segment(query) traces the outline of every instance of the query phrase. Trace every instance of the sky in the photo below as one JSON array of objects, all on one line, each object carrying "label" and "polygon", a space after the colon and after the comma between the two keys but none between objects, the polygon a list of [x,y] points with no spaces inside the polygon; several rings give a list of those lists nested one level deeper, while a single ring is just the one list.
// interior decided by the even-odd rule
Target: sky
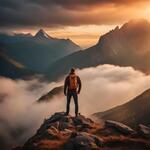
[{"label": "sky", "polygon": [[15,33],[21,32],[26,33],[31,32],[29,33],[35,34],[41,27],[51,36],[59,38],[69,38],[84,48],[88,47],[95,44],[98,40],[100,36],[105,33],[119,25],[119,26],[128,21],[132,19],[144,18],[149,20],[150,12],[150,0],[0,0],[0,31],[3,32],[17,32]]}]

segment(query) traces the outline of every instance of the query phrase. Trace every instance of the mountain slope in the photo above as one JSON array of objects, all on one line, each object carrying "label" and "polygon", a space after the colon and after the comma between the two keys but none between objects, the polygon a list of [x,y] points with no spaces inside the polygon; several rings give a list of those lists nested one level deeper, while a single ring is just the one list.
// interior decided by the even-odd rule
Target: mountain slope
[{"label": "mountain slope", "polygon": [[[96,66],[100,64],[111,64],[123,66],[131,66],[135,68],[135,69],[139,69],[145,72],[150,72],[150,42],[149,44],[150,36],[150,24],[148,21],[144,20],[135,20],[127,23],[122,26],[121,28],[117,27],[113,30],[100,37],[100,39],[96,45],[85,50],[76,52],[57,61],[50,66],[47,72],[47,74],[48,78],[52,78],[54,80],[67,73],[70,68],[72,67],[79,68],[83,68],[87,67]],[[55,68],[60,68],[56,70]],[[66,67],[61,67],[61,66],[65,66]]]},{"label": "mountain slope", "polygon": [[3,34],[0,34],[0,47],[4,49],[5,54],[10,56],[11,58],[16,60],[23,64],[32,70],[38,71],[43,73],[51,63],[59,59],[60,58],[72,53],[80,49],[82,49],[81,48],[70,40],[68,39],[58,39],[50,37],[45,31],[41,29],[41,30],[38,31],[35,36],[29,35],[30,34],[25,35],[21,34],[16,34],[12,36]]},{"label": "mountain slope", "polygon": [[94,114],[94,116],[95,116],[101,119],[108,119],[117,121],[122,122],[128,125],[133,126],[134,126],[140,123],[147,124],[145,125],[150,125],[150,93],[150,89],[144,92],[143,93],[132,100],[120,106],[118,106],[109,110],[102,112]]},{"label": "mountain slope", "polygon": [[34,38],[43,39],[54,39],[46,33],[43,29],[41,29],[35,34]]},{"label": "mountain slope", "polygon": [[36,73],[32,71],[22,64],[11,58],[5,54],[1,51],[0,52],[0,76],[3,76],[12,78],[16,79],[14,78],[18,78],[30,76],[35,74]]},{"label": "mountain slope", "polygon": [[37,101],[38,102],[49,102],[51,100],[53,100],[51,99],[55,96],[56,96],[60,95],[58,96],[63,95],[63,86],[59,86],[54,88],[53,89],[44,95],[40,97]]}]

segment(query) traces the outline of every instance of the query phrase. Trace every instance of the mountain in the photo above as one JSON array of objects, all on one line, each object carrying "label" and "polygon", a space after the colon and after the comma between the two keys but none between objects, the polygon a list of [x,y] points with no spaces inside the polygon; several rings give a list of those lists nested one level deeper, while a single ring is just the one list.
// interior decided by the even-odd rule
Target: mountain
[{"label": "mountain", "polygon": [[27,68],[25,67],[27,66],[25,66],[19,62],[18,62],[5,54],[1,51],[0,52],[0,76],[2,76],[9,77],[14,79],[16,78],[20,78],[34,75],[37,73]]},{"label": "mountain", "polygon": [[46,33],[43,29],[40,29],[35,35],[34,37],[40,39],[55,39],[53,38]]},{"label": "mountain", "polygon": [[[144,72],[149,73],[150,71],[150,41],[149,43],[150,37],[150,22],[149,22],[145,20],[133,20],[126,23],[121,27],[117,27],[109,32],[100,37],[100,38],[97,44],[87,49],[76,52],[69,55],[60,59],[51,65],[50,65],[48,71],[47,69],[47,74],[48,78],[53,80],[57,79],[68,72],[69,71],[71,67],[80,68],[84,68],[94,66],[96,66],[100,64],[111,64],[123,66],[131,66]],[[55,68],[59,68],[60,69],[55,69]],[[64,66],[66,67],[61,67]]]},{"label": "mountain", "polygon": [[100,112],[93,115],[100,119],[108,119],[118,121],[126,124],[131,126],[135,126],[140,123],[147,125],[150,125],[150,93],[150,89],[149,89],[138,96],[132,100],[120,106],[118,106],[109,110],[102,112]]},{"label": "mountain", "polygon": [[15,150],[126,150],[136,150],[134,149],[142,150],[146,150],[150,149],[150,143],[149,139],[144,138],[140,133],[139,135],[139,131],[140,130],[136,131],[125,125],[121,123],[112,121],[106,121],[104,124],[96,122],[82,115],[80,115],[77,117],[70,116],[65,116],[63,112],[58,112],[53,115],[47,119],[45,119],[41,126],[33,136],[27,140],[23,146],[19,146],[14,149]]},{"label": "mountain", "polygon": [[0,48],[3,49],[4,53],[13,59],[19,62],[24,65],[28,68],[35,71],[42,73],[46,70],[49,65],[60,58],[77,51],[81,49],[81,48],[70,40],[68,39],[59,39],[50,37],[44,30],[40,29],[33,37],[31,34],[13,34],[15,35],[0,34]]},{"label": "mountain", "polygon": [[21,33],[14,33],[14,36],[17,37],[32,37],[32,34],[28,33],[27,34]]},{"label": "mountain", "polygon": [[38,102],[48,102],[55,96],[56,96],[60,95],[58,96],[63,95],[63,86],[59,86],[54,88],[53,89],[44,95],[40,97],[37,101]]}]

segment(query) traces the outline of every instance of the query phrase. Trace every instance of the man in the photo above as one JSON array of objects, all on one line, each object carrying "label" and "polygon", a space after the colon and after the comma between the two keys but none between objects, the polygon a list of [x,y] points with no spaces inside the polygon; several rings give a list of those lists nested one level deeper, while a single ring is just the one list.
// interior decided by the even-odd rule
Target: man
[{"label": "man", "polygon": [[75,74],[75,70],[76,69],[72,68],[68,76],[66,77],[64,85],[64,93],[66,97],[67,95],[67,102],[66,111],[66,115],[68,115],[69,114],[70,106],[71,97],[73,97],[75,105],[75,115],[78,116],[78,94],[80,94],[81,86],[81,81],[79,77]]}]

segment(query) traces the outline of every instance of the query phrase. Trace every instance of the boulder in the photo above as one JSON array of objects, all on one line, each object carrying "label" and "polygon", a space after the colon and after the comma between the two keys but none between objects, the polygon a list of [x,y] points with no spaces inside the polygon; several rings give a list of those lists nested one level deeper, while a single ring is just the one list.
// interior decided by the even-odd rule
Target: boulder
[{"label": "boulder", "polygon": [[73,124],[73,121],[71,116],[66,116],[64,115],[61,119],[60,121],[62,122],[66,122],[72,124]]},{"label": "boulder", "polygon": [[49,139],[47,140],[59,139],[59,134],[57,129],[53,127],[48,129],[44,132],[43,133],[42,135],[41,133],[40,139]]},{"label": "boulder", "polygon": [[140,124],[139,127],[139,132],[145,137],[146,137],[150,138],[150,127],[148,127],[142,124]]},{"label": "boulder", "polygon": [[80,125],[87,124],[89,125],[94,122],[91,122],[91,120],[87,118],[83,117],[85,116],[80,115],[78,116],[73,118],[73,121],[75,126]]},{"label": "boulder", "polygon": [[59,126],[59,130],[62,131],[66,129],[74,129],[74,126],[72,124],[65,122],[60,122]]},{"label": "boulder", "polygon": [[133,129],[126,125],[122,123],[115,121],[110,120],[106,120],[105,122],[105,126],[114,128],[124,134],[135,134],[136,133]]},{"label": "boulder", "polygon": [[65,144],[64,150],[99,150],[100,146],[102,146],[103,140],[98,137],[88,133],[84,132],[76,133],[78,132],[73,132],[70,139],[66,145]]},{"label": "boulder", "polygon": [[72,133],[72,130],[66,129],[63,130],[68,133]]},{"label": "boulder", "polygon": [[64,117],[65,115],[65,113],[63,112],[58,112],[56,113],[50,117],[51,118],[47,120],[47,123],[50,123],[58,121]]}]

